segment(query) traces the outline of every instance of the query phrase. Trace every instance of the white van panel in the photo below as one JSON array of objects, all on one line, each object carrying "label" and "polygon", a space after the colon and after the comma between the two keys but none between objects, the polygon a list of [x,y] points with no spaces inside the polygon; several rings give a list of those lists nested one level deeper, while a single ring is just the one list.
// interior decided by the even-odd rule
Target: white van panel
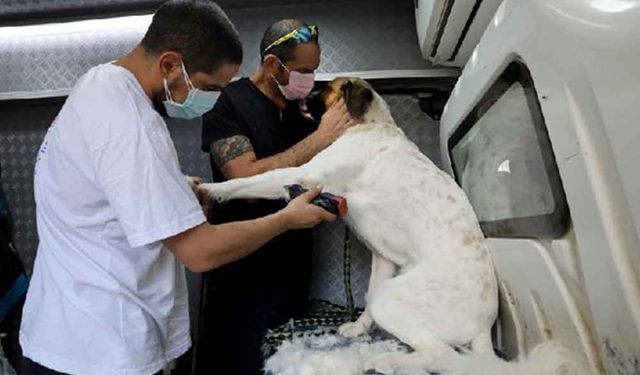
[{"label": "white van panel", "polygon": [[486,0],[482,1],[470,0],[415,0],[415,8],[416,24],[420,48],[424,58],[438,65],[460,67],[466,62],[473,48],[477,44],[489,21],[502,0]]},{"label": "white van panel", "polygon": [[[623,374],[640,373],[640,211],[640,176],[637,165],[640,161],[640,72],[640,2],[634,1],[506,0],[500,7],[466,66],[451,96],[441,120],[441,146],[445,168],[453,174],[449,143],[452,137],[511,61],[521,61],[529,71],[533,80],[569,208],[572,229],[559,239],[534,238],[528,240],[496,237],[490,239],[499,276],[518,302],[515,310],[521,315],[524,340],[514,336],[504,338],[507,349],[525,351],[544,336],[530,327],[539,327],[540,318],[535,314],[536,304],[542,306],[551,325],[552,336],[575,348],[581,347],[596,373]],[[571,267],[561,267],[559,262],[545,260],[544,249],[563,248],[558,255],[569,256]],[[587,324],[587,330],[580,331],[580,320]],[[555,267],[560,275],[550,279]],[[538,297],[532,299],[530,291],[535,291]],[[509,345],[510,340],[522,345]],[[591,346],[589,335],[596,344]],[[512,327],[502,331],[514,332]],[[575,261],[570,260],[575,251]]]}]

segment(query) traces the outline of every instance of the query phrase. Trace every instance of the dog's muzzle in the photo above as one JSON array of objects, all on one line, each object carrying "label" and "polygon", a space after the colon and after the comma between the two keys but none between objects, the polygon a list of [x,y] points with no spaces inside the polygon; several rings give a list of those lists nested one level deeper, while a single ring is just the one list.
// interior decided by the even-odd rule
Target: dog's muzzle
[{"label": "dog's muzzle", "polygon": [[326,111],[326,106],[323,99],[321,94],[322,92],[321,90],[320,92],[312,93],[305,101],[306,110],[307,114],[311,116],[314,120],[319,121],[321,120],[322,116]]}]

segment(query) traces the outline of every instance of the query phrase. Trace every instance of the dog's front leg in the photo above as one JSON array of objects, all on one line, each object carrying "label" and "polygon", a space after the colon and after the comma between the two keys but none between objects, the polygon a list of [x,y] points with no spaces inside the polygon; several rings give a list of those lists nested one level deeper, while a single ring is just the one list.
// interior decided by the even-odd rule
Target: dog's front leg
[{"label": "dog's front leg", "polygon": [[[367,295],[370,296],[373,290],[384,281],[394,276],[396,267],[395,264],[373,251],[372,256],[371,272],[370,277]],[[345,337],[356,337],[368,331],[373,323],[373,320],[367,308],[365,310],[355,322],[349,322],[344,324],[339,327],[338,332]]]},{"label": "dog's front leg", "polygon": [[220,202],[235,199],[279,199],[288,198],[288,193],[284,185],[299,184],[307,184],[314,181],[308,181],[304,168],[298,167],[296,168],[288,168],[278,169],[253,176],[244,178],[240,178],[220,183],[207,183],[201,184],[197,187],[202,190],[212,198]]}]

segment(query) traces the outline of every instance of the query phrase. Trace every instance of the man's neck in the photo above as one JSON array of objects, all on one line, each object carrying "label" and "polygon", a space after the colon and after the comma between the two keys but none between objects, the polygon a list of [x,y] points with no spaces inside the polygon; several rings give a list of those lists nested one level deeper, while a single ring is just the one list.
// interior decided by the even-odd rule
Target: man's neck
[{"label": "man's neck", "polygon": [[285,108],[286,104],[286,100],[280,91],[274,78],[270,74],[266,72],[260,67],[254,74],[250,76],[250,79],[255,86],[265,95],[275,103],[281,109]]},{"label": "man's neck", "polygon": [[154,83],[150,73],[152,63],[141,46],[136,46],[130,53],[116,61],[115,64],[123,67],[131,72],[140,84],[148,97],[153,100],[154,93],[153,91]]}]

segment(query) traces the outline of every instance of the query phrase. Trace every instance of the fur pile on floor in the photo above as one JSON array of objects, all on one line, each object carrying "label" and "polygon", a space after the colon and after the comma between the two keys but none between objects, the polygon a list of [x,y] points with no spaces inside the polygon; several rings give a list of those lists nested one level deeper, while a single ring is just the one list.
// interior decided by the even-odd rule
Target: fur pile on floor
[{"label": "fur pile on floor", "polygon": [[[407,347],[396,340],[392,339],[367,336],[361,336],[350,340],[338,335],[326,334],[319,336],[307,336],[284,341],[273,356],[268,359],[265,365],[266,375],[373,375],[378,373],[368,371],[365,364],[372,358],[385,353],[410,351]],[[454,362],[448,365],[447,375],[588,375],[592,374],[583,357],[565,347],[557,341],[546,341],[534,348],[529,355],[519,361],[505,362],[497,357],[487,357],[469,353],[456,357]],[[430,375],[424,370],[418,369],[408,370],[396,370],[392,375]]]},{"label": "fur pile on floor", "polygon": [[[265,370],[268,375],[364,375],[369,369],[365,368],[365,363],[372,358],[381,354],[398,351],[405,352],[409,350],[397,341],[389,339],[385,340],[375,340],[370,336],[363,336],[352,339],[347,339],[341,336],[328,334],[320,336],[310,336],[284,341],[275,354],[266,361]],[[430,375],[422,370],[407,370],[394,375]]]}]

